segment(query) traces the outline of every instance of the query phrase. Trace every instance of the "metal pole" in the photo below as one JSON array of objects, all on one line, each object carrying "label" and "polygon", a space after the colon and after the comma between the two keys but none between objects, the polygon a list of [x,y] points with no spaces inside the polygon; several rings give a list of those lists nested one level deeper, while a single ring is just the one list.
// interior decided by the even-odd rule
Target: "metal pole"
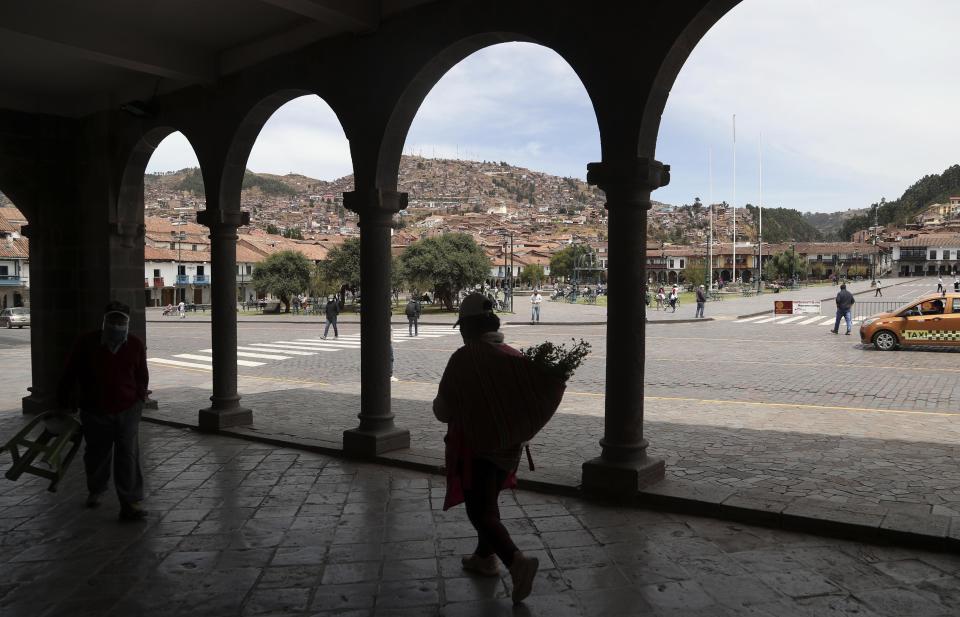
[{"label": "metal pole", "polygon": [[732,281],[735,285],[737,281],[736,270],[736,131],[735,114],[733,114],[733,188],[732,192],[733,220],[732,247]]},{"label": "metal pole", "polygon": [[509,308],[510,312],[513,313],[513,292],[514,282],[513,278],[514,274],[514,256],[513,235],[511,231],[510,236],[510,282],[509,287],[510,291]]},{"label": "metal pole", "polygon": [[713,236],[713,190],[712,167],[712,147],[708,151],[709,194],[709,224],[708,247],[708,267],[707,272],[708,276],[707,285],[707,289],[712,289],[713,273],[713,254],[712,250]]},{"label": "metal pole", "polygon": [[757,286],[758,294],[761,290],[762,272],[762,192],[763,188],[762,163],[762,131],[759,140],[759,178],[758,229],[758,250],[757,273]]}]

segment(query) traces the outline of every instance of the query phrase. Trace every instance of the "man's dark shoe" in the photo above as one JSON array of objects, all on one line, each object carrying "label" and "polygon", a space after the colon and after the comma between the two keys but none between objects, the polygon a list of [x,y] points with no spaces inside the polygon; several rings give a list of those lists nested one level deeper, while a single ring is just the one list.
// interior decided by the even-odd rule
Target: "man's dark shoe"
[{"label": "man's dark shoe", "polygon": [[836,330],[831,329],[830,332],[834,334],[838,334],[838,331]]},{"label": "man's dark shoe", "polygon": [[851,331],[848,331],[844,334],[848,335],[851,335]]},{"label": "man's dark shoe", "polygon": [[120,521],[139,521],[144,519],[147,515],[147,511],[143,508],[141,503],[136,502],[134,503],[126,504],[122,505],[119,516]]},{"label": "man's dark shoe", "polygon": [[86,508],[96,508],[100,506],[103,497],[106,491],[102,491],[100,492],[93,492],[89,493],[85,503]]}]

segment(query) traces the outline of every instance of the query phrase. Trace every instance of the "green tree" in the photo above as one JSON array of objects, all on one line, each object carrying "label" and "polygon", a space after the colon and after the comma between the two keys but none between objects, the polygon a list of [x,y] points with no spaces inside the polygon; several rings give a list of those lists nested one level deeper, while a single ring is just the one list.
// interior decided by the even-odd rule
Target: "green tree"
[{"label": "green tree", "polygon": [[706,260],[701,258],[696,258],[687,260],[684,272],[684,276],[685,282],[696,285],[703,284],[709,288],[709,283],[706,279],[707,275],[706,268]]},{"label": "green tree", "polygon": [[360,273],[360,239],[352,238],[347,240],[341,245],[330,250],[326,259],[322,262],[326,273],[330,280],[335,282],[338,289],[346,286],[357,290],[361,286]]},{"label": "green tree", "polygon": [[303,240],[304,238],[300,229],[295,227],[293,228],[289,228],[283,231],[282,236],[286,238],[298,240]]},{"label": "green tree", "polygon": [[453,300],[460,290],[468,286],[480,283],[488,277],[491,265],[489,260],[483,251],[469,235],[461,233],[451,233],[420,240],[408,246],[400,257],[400,276],[415,289],[434,289],[435,294],[448,310],[453,310]]},{"label": "green tree", "polygon": [[324,298],[338,292],[339,288],[339,283],[331,277],[327,269],[325,262],[320,262],[314,265],[311,275],[309,289],[312,296]]},{"label": "green tree", "polygon": [[303,254],[295,251],[280,251],[269,256],[255,267],[253,274],[253,284],[257,291],[263,293],[269,293],[280,299],[285,306],[285,312],[289,312],[292,296],[309,288],[311,280],[311,264]]},{"label": "green tree", "polygon": [[275,235],[279,235],[281,232],[279,228],[275,225],[268,223],[267,227],[266,228],[266,233]]},{"label": "green tree", "polygon": [[765,280],[769,282],[776,280],[782,280],[791,278],[794,274],[799,277],[805,276],[807,267],[806,261],[803,256],[793,251],[788,250],[776,254],[764,263],[763,270]]},{"label": "green tree", "polygon": [[532,287],[538,287],[545,280],[544,267],[538,264],[532,264],[523,268],[519,276],[521,283],[525,284]]},{"label": "green tree", "polygon": [[574,271],[575,260],[585,254],[592,252],[592,250],[589,246],[582,244],[572,244],[557,252],[552,256],[550,262],[551,276],[557,278],[562,278],[566,279],[572,276]]}]

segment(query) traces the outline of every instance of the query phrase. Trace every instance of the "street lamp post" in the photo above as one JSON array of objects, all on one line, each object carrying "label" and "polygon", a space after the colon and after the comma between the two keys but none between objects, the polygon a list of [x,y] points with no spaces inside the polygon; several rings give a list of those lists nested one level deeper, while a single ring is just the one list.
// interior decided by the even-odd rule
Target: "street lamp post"
[{"label": "street lamp post", "polygon": [[791,244],[791,279],[792,283],[796,281],[796,276],[795,267],[796,263],[795,254],[795,244]]},{"label": "street lamp post", "polygon": [[[174,232],[177,239],[178,260],[177,261],[177,275],[175,280],[178,298],[177,301],[185,301],[185,286],[182,293],[180,291],[180,284],[181,268],[183,268],[182,261],[182,243],[185,238],[185,231]],[[185,275],[185,267],[184,269],[184,277]]]}]

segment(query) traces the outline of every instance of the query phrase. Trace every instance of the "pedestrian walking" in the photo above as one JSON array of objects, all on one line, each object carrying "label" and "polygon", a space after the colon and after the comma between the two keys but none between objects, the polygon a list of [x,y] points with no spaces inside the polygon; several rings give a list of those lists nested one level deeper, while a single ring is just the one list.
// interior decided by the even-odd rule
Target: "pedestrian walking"
[{"label": "pedestrian walking", "polygon": [[446,442],[447,493],[444,504],[444,510],[463,502],[470,522],[477,532],[477,545],[472,555],[462,558],[463,570],[486,576],[499,577],[498,557],[508,569],[512,580],[512,599],[516,605],[529,595],[539,564],[537,557],[529,557],[517,548],[501,520],[497,498],[501,490],[516,487],[516,473],[521,453],[521,443],[513,443],[494,449],[475,449],[468,445],[463,423],[472,416],[488,417],[493,414],[491,407],[495,402],[516,400],[519,394],[515,389],[519,382],[511,372],[512,365],[506,358],[523,356],[520,352],[503,343],[504,337],[499,331],[500,321],[493,311],[493,303],[480,294],[471,294],[461,302],[458,323],[465,345],[452,355],[444,371],[433,406],[434,414],[439,421],[448,424]]},{"label": "pedestrian walking", "polygon": [[883,296],[882,291],[882,283],[880,279],[877,279],[876,282],[875,297],[881,297]]},{"label": "pedestrian walking", "polygon": [[697,288],[696,295],[696,307],[695,318],[703,318],[706,299],[705,289],[705,285],[701,285]]},{"label": "pedestrian walking", "polygon": [[105,307],[101,329],[81,335],[74,345],[60,380],[57,399],[62,408],[79,408],[85,444],[84,461],[88,493],[86,505],[91,508],[99,506],[108,486],[111,476],[111,464],[114,485],[120,504],[120,520],[141,520],[147,515],[143,507],[143,479],[140,465],[138,433],[142,410],[146,399],[149,379],[144,341],[129,332],[129,306],[113,300]]},{"label": "pedestrian walking", "polygon": [[942,278],[941,276],[938,276],[937,283],[937,292],[943,292],[944,288]]},{"label": "pedestrian walking", "polygon": [[852,305],[856,302],[853,296],[846,288],[846,284],[840,284],[840,290],[835,298],[836,306],[836,319],[834,328],[830,331],[834,334],[838,334],[839,327],[842,319],[846,320],[846,335],[851,335],[852,319],[852,315],[851,311]]},{"label": "pedestrian walking", "polygon": [[953,285],[955,293],[956,292],[960,292],[960,276],[955,275],[955,279]]},{"label": "pedestrian walking", "polygon": [[337,339],[338,337],[337,318],[340,311],[339,304],[334,296],[329,296],[325,308],[326,324],[322,338],[326,340],[330,328],[332,325],[334,332],[334,338]]},{"label": "pedestrian walking", "polygon": [[676,290],[676,288],[671,290],[669,297],[669,303],[672,309],[673,314],[676,312],[678,297]]},{"label": "pedestrian walking", "polygon": [[295,295],[292,300],[292,304],[293,314],[298,315],[300,311],[301,303],[301,298],[299,295]]},{"label": "pedestrian walking", "polygon": [[185,318],[185,313],[186,307],[185,303],[182,299],[178,304],[177,309],[180,319]]},{"label": "pedestrian walking", "polygon": [[421,314],[421,306],[414,295],[409,300],[406,306],[405,311],[408,321],[408,327],[409,337],[418,336],[418,321]]},{"label": "pedestrian walking", "polygon": [[543,299],[538,289],[534,293],[531,297],[531,324],[538,324],[540,320],[540,310]]}]

